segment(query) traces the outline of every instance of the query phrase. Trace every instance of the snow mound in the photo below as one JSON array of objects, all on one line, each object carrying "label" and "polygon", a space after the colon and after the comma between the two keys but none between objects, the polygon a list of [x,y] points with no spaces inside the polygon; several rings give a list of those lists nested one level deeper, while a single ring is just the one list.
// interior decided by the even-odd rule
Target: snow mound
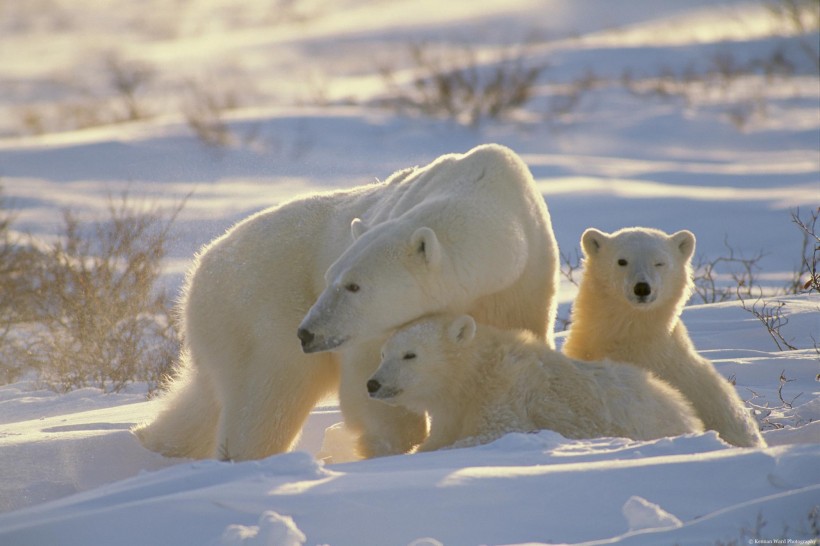
[{"label": "snow mound", "polygon": [[444,546],[440,541],[430,538],[420,538],[410,543],[408,546]]},{"label": "snow mound", "polygon": [[682,523],[678,518],[664,510],[656,504],[650,502],[639,496],[631,496],[622,507],[622,511],[628,523],[630,531],[637,531],[647,529],[660,529],[680,527]]},{"label": "snow mound", "polygon": [[306,537],[289,516],[283,516],[273,511],[266,511],[261,514],[257,526],[247,526],[236,524],[228,526],[222,536],[221,546],[301,546],[306,542]]}]

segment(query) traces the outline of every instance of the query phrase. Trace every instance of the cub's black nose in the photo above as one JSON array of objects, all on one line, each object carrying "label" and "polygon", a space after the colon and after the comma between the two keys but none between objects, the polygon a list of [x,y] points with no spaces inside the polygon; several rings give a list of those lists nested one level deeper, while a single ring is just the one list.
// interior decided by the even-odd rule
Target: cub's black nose
[{"label": "cub's black nose", "polygon": [[297,332],[297,336],[301,341],[303,347],[307,346],[311,342],[312,342],[315,337],[313,333],[308,330],[303,328],[299,328]]},{"label": "cub's black nose", "polygon": [[372,394],[378,391],[381,387],[381,386],[380,382],[374,379],[370,379],[367,383],[367,390],[369,394]]},{"label": "cub's black nose", "polygon": [[635,295],[641,297],[645,297],[651,295],[651,288],[649,284],[645,282],[636,283],[633,289]]}]

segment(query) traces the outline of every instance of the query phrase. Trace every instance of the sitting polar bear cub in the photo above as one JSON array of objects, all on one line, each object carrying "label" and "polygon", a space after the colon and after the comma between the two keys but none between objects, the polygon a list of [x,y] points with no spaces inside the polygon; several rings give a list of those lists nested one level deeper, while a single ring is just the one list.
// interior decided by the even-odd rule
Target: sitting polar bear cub
[{"label": "sitting polar bear cub", "polygon": [[765,446],[757,425],[732,386],[715,369],[711,363],[697,353],[680,318],[681,312],[692,291],[691,259],[695,248],[695,236],[686,229],[670,235],[651,228],[628,228],[609,234],[590,228],[583,233],[581,241],[584,255],[584,273],[571,315],[572,325],[562,351],[572,358],[595,361],[609,358],[635,365],[651,372],[677,389],[687,398],[707,428],[716,431],[724,441],[742,447]]},{"label": "sitting polar bear cub", "polygon": [[366,386],[372,398],[418,412],[427,412],[430,419],[430,434],[418,451],[488,443],[508,433],[550,429],[570,438],[617,436],[642,440],[702,431],[702,425],[680,393],[647,372],[634,367],[611,362],[589,363],[575,361],[550,348],[530,333],[522,330],[504,330],[476,323],[471,316],[440,314],[418,320],[396,331],[383,346],[381,364]]}]

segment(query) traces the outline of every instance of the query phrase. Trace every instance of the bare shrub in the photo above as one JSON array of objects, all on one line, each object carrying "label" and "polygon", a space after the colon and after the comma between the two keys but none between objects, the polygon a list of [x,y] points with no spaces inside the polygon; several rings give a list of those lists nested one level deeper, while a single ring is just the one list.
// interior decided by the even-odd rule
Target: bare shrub
[{"label": "bare shrub", "polygon": [[33,106],[24,106],[18,114],[19,122],[23,133],[38,135],[45,133],[47,129],[47,120],[45,114],[41,108]]},{"label": "bare shrub", "polygon": [[29,105],[22,108],[18,114],[20,133],[38,135],[54,132],[78,130],[110,124],[120,120],[115,116],[110,100],[95,96],[86,91],[75,91],[76,96],[51,104],[45,104]]},{"label": "bare shrub", "polygon": [[750,297],[752,290],[758,287],[757,275],[760,269],[759,261],[766,255],[761,251],[750,257],[740,256],[725,238],[724,245],[727,251],[725,255],[710,260],[700,255],[693,264],[694,274],[694,289],[693,298],[699,298],[701,303],[713,303],[725,301],[743,296]]},{"label": "bare shrub", "polygon": [[[726,254],[710,259],[700,256],[693,262],[694,276],[694,297],[702,303],[713,303],[736,299],[759,297],[763,294],[763,288],[758,280],[760,262],[765,255],[761,250],[749,257],[740,254],[724,239]],[[820,211],[820,207],[810,212],[804,219],[798,208],[790,213],[792,221],[800,230],[802,237],[800,256],[800,264],[785,287],[769,287],[766,291],[769,295],[786,294],[796,294],[804,292],[820,292],[820,271],[817,266],[820,256],[820,235],[816,232]]]},{"label": "bare shrub", "polygon": [[[747,387],[747,390],[751,393],[751,397],[744,402],[751,411],[756,420],[761,431],[780,429],[785,428],[784,417],[792,408],[790,404],[785,402],[773,403],[767,400],[757,392]],[[782,401],[782,388],[784,385],[781,378],[781,384],[779,388],[779,393]],[[795,397],[792,402],[798,398]]]},{"label": "bare shrub", "polygon": [[222,117],[222,112],[214,103],[205,99],[201,102],[198,102],[194,107],[185,110],[184,114],[189,127],[200,141],[206,145],[218,148],[223,147],[227,147],[234,141],[229,127]]},{"label": "bare shrub", "polygon": [[[17,258],[18,249],[16,244],[16,240],[11,231],[13,216],[5,205],[5,199],[0,193],[0,279],[2,279],[2,290],[0,290],[0,313],[13,313],[17,311],[15,301],[18,296],[20,279],[24,272],[20,262]],[[9,321],[3,320],[4,324]]]},{"label": "bare shrub", "polygon": [[108,77],[109,85],[122,105],[124,111],[117,116],[118,121],[131,121],[149,117],[149,113],[139,99],[140,92],[151,83],[155,77],[155,70],[147,63],[131,60],[126,60],[114,53],[108,53],[103,56],[103,65]]},{"label": "bare shrub", "polygon": [[[13,353],[25,366],[39,371],[41,381],[48,387],[61,391],[92,385],[108,391],[118,391],[134,380],[147,381],[154,388],[168,372],[179,348],[171,311],[172,306],[166,293],[156,287],[171,225],[181,206],[167,219],[157,210],[141,212],[123,195],[120,201],[110,200],[107,220],[85,225],[70,211],[64,211],[61,237],[27,265],[26,278],[31,287],[26,304],[33,312],[25,321],[5,322],[8,331],[23,332],[22,341]],[[0,282],[8,282],[5,276]]]},{"label": "bare shrub", "polygon": [[150,118],[155,114],[147,107],[156,77],[156,71],[153,66],[141,61],[124,59],[116,53],[108,52],[97,55],[95,65],[104,77],[102,84],[72,75],[68,78],[55,76],[52,83],[66,97],[52,102],[35,103],[22,106],[17,114],[20,132],[37,135],[57,131],[70,131]]},{"label": "bare shrub", "polygon": [[[559,272],[566,280],[578,288],[580,281],[574,277],[581,271],[582,261],[578,248],[575,248],[572,254],[568,252],[560,251],[559,254],[560,267]],[[560,332],[569,330],[571,323],[571,308],[567,316],[563,316],[559,313],[556,317],[555,324],[555,330]]]},{"label": "bare shrub", "polygon": [[820,209],[813,210],[805,219],[801,215],[799,209],[791,212],[792,222],[800,229],[802,238],[800,267],[794,273],[791,281],[784,287],[764,287],[758,282],[759,262],[764,256],[763,251],[749,257],[740,256],[725,239],[726,255],[709,260],[700,256],[694,265],[694,298],[698,298],[703,303],[714,303],[735,299],[739,300],[742,308],[758,319],[765,328],[780,351],[798,349],[780,330],[788,324],[788,318],[782,312],[788,303],[775,299],[764,300],[764,292],[770,296],[820,291],[820,272],[816,261],[820,255],[820,238],[816,230]]},{"label": "bare shrub", "polygon": [[111,107],[110,101],[85,93],[80,96],[56,104],[53,110],[51,123],[48,124],[52,130],[75,130],[101,126],[120,121],[114,114]]},{"label": "bare shrub", "polygon": [[191,80],[186,84],[185,101],[182,106],[182,111],[189,127],[203,144],[217,148],[227,147],[234,143],[235,138],[224,117],[224,112],[239,107],[239,99],[236,92],[222,90],[206,85],[201,82]]},{"label": "bare shrub", "polygon": [[474,48],[467,46],[451,51],[428,44],[410,44],[409,49],[412,75],[409,86],[404,86],[399,83],[393,70],[385,67],[380,70],[391,96],[385,103],[399,110],[412,110],[429,116],[449,118],[470,126],[478,126],[482,120],[499,118],[525,105],[532,97],[535,83],[547,66],[533,65],[527,62],[526,46],[513,47],[504,52],[499,60],[480,61]]},{"label": "bare shrub", "polygon": [[801,35],[810,34],[800,41],[800,46],[805,55],[815,63],[816,67],[820,72],[820,50],[818,46],[816,33],[811,32],[820,27],[820,0],[776,0],[766,2],[767,7],[772,16],[782,24],[787,31]]},{"label": "bare shrub", "polygon": [[32,288],[29,272],[37,257],[36,250],[20,242],[22,238],[11,230],[14,215],[7,206],[0,186],[0,382],[12,382],[24,371],[25,365],[16,355],[26,353],[26,347],[23,341],[16,338],[13,326],[32,317],[33,310],[31,304]]},{"label": "bare shrub", "polygon": [[799,209],[792,212],[791,217],[794,224],[800,229],[803,237],[802,241],[801,260],[799,270],[795,272],[794,278],[787,288],[787,293],[798,293],[802,291],[815,292],[820,292],[820,272],[818,268],[818,257],[820,257],[820,236],[817,231],[817,223],[820,216],[820,206],[809,214],[808,218],[802,219]]},{"label": "bare shrub", "polygon": [[744,130],[752,120],[768,118],[769,114],[767,94],[771,85],[789,80],[795,76],[798,67],[787,55],[783,46],[776,46],[768,54],[740,62],[730,51],[718,51],[705,60],[705,68],[698,68],[692,63],[677,71],[667,66],[660,67],[655,74],[640,77],[627,69],[621,74],[621,85],[628,91],[637,96],[679,101],[688,107],[704,103],[718,104],[728,121],[739,130]]},{"label": "bare shrub", "polygon": [[751,314],[761,322],[780,351],[789,350],[795,350],[798,348],[783,336],[781,328],[787,325],[789,321],[788,317],[785,317],[782,312],[784,307],[786,307],[786,302],[777,300],[773,301],[768,301],[759,296],[749,305],[749,298],[745,298],[738,288],[737,296],[742,308]]},{"label": "bare shrub", "polygon": [[576,247],[573,254],[559,250],[560,274],[576,287],[579,286],[579,281],[575,278],[575,274],[579,272],[582,268],[582,262],[581,255]]},{"label": "bare shrub", "polygon": [[592,91],[606,83],[605,81],[596,75],[593,71],[589,70],[576,79],[564,85],[552,85],[553,91],[550,96],[548,104],[547,121],[556,121],[565,119],[571,114],[579,109],[582,100]]}]

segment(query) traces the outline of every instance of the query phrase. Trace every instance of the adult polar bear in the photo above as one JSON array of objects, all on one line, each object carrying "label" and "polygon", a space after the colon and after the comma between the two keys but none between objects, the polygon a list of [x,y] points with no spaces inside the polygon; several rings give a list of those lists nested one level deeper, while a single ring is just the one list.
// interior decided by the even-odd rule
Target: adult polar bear
[{"label": "adult polar bear", "polygon": [[528,329],[552,346],[558,278],[558,252],[547,208],[525,164],[509,148],[484,144],[462,155],[444,155],[425,167],[399,171],[382,183],[301,198],[249,217],[203,249],[190,273],[182,305],[183,354],[179,374],[165,396],[164,406],[153,422],[134,429],[144,446],[172,457],[255,459],[291,449],[305,419],[318,400],[337,389],[346,426],[359,436],[359,451],[364,457],[406,452],[426,438],[424,417],[368,399],[365,383],[378,367],[380,346],[391,329],[430,312],[468,313],[480,321],[501,328]]}]

